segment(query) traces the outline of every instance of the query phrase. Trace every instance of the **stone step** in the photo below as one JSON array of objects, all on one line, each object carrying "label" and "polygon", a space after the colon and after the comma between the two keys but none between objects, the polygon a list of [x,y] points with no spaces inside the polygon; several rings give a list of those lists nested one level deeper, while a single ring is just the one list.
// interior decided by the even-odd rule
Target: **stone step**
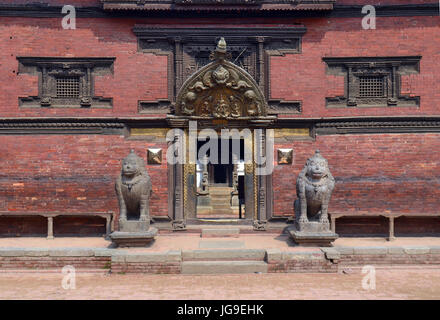
[{"label": "stone step", "polygon": [[[229,204],[214,204],[211,206],[213,210],[230,210],[237,209],[230,206],[232,205]],[[237,208],[238,210],[238,207]]]},{"label": "stone step", "polygon": [[182,261],[265,261],[266,251],[265,249],[200,249],[196,250],[182,250]]},{"label": "stone step", "polygon": [[216,196],[211,196],[211,203],[214,202],[230,201],[231,197],[231,195],[214,195]]},{"label": "stone step", "polygon": [[213,186],[211,184],[210,189],[211,190],[231,190],[234,188],[227,186],[221,186],[223,187]]},{"label": "stone step", "polygon": [[224,194],[224,195],[228,194],[230,195],[233,190],[232,188],[224,189],[226,190],[221,190],[210,188],[209,191],[211,195],[220,195]]},{"label": "stone step", "polygon": [[229,214],[201,214],[197,213],[197,218],[202,219],[216,219],[216,222],[218,219],[222,219],[230,221],[231,220],[236,220],[239,218],[239,214]]},{"label": "stone step", "polygon": [[211,200],[218,200],[229,199],[231,198],[231,194],[211,194],[210,197],[211,195]]},{"label": "stone step", "polygon": [[268,267],[268,263],[261,261],[182,261],[182,274],[239,274],[262,273],[267,273]]},{"label": "stone step", "polygon": [[218,214],[224,214],[233,213],[237,213],[239,212],[238,208],[233,208],[227,207],[229,208],[210,208],[212,209],[204,208],[197,208],[197,213],[202,213],[211,214],[209,213]]},{"label": "stone step", "polygon": [[238,210],[234,210],[229,208],[230,209],[214,209],[208,212],[204,212],[206,213],[215,214],[238,214],[239,212]]},{"label": "stone step", "polygon": [[210,204],[213,205],[229,205],[231,201],[231,197],[229,197],[222,199],[215,198],[211,199],[211,200]]},{"label": "stone step", "polygon": [[206,229],[202,229],[201,236],[203,238],[214,238],[231,237],[238,238],[240,233],[240,232],[239,228],[204,228]]}]

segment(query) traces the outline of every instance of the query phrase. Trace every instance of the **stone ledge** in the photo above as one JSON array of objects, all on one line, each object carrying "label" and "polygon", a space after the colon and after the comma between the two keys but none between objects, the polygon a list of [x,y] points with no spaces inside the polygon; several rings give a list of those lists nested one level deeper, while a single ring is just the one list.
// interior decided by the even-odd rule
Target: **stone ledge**
[{"label": "stone ledge", "polygon": [[240,234],[240,229],[238,228],[233,229],[211,228],[204,228],[206,229],[202,229],[201,236],[203,238],[218,238],[227,237],[238,238]]},{"label": "stone ledge", "polygon": [[316,252],[288,252],[284,251],[286,252],[282,252],[281,258],[282,261],[299,260],[316,260],[325,259],[325,258],[324,254],[320,251]]},{"label": "stone ledge", "polygon": [[328,250],[334,249],[341,255],[409,255],[432,254],[440,254],[440,246],[403,246],[399,247],[341,247],[325,248],[321,248],[325,253]]},{"label": "stone ledge", "polygon": [[429,247],[416,247],[404,246],[403,248],[405,252],[405,253],[410,254],[429,254],[431,250],[430,249]]},{"label": "stone ledge", "polygon": [[106,255],[104,255],[101,253],[96,254],[97,251],[110,250],[112,249],[101,249],[79,248],[59,248],[55,249],[37,248],[0,248],[0,257],[39,257],[43,256],[60,257],[83,257],[104,256],[111,256],[110,252]]},{"label": "stone ledge", "polygon": [[180,250],[178,251],[170,251],[163,253],[154,252],[142,253],[119,253],[112,255],[111,262],[117,262],[122,263],[120,262],[131,263],[142,263],[157,262],[161,263],[166,262],[182,262],[182,254]]},{"label": "stone ledge", "polygon": [[187,261],[182,263],[182,274],[235,274],[258,273],[268,273],[268,265],[266,262],[258,261]]},{"label": "stone ledge", "polygon": [[388,254],[394,255],[398,255],[405,254],[405,252],[403,248],[401,247],[389,247],[387,251],[388,251]]},{"label": "stone ledge", "polygon": [[277,249],[267,249],[266,252],[266,258],[265,258],[267,262],[277,261],[281,261],[282,259],[282,255],[281,250]]},{"label": "stone ledge", "polygon": [[440,254],[440,246],[434,246],[430,247],[430,253],[433,254]]},{"label": "stone ledge", "polygon": [[354,247],[353,250],[355,255],[369,255],[386,254],[388,253],[388,249],[385,247]]},{"label": "stone ledge", "polygon": [[236,259],[243,260],[259,260],[264,261],[266,254],[266,250],[262,249],[223,249],[211,250],[208,249],[204,250],[182,250],[182,261],[213,259],[220,260],[232,260]]},{"label": "stone ledge", "polygon": [[334,248],[321,248],[322,252],[324,253],[326,258],[329,260],[339,260],[341,256],[341,253],[337,250]]},{"label": "stone ledge", "polygon": [[95,253],[93,249],[68,249],[62,248],[64,249],[50,249],[49,252],[49,256],[56,257],[90,257],[95,256]]},{"label": "stone ledge", "polygon": [[343,255],[347,255],[354,254],[354,248],[352,247],[340,247],[334,246],[336,247],[332,247],[336,250],[341,254]]}]

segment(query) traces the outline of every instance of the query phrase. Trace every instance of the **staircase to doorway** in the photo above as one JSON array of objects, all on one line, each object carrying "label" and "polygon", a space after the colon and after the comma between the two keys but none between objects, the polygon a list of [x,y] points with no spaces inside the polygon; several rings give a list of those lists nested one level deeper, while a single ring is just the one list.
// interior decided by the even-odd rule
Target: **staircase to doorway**
[{"label": "staircase to doorway", "polygon": [[238,219],[239,215],[239,206],[233,207],[231,205],[231,193],[234,189],[232,187],[228,187],[210,186],[209,193],[211,197],[211,206],[197,206],[197,218],[229,218]]}]

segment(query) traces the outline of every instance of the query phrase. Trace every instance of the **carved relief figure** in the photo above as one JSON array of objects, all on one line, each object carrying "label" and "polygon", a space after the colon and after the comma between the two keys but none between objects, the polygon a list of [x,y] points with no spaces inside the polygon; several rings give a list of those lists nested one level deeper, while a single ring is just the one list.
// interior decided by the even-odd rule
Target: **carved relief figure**
[{"label": "carved relief figure", "polygon": [[123,160],[121,174],[117,179],[115,187],[120,209],[120,222],[131,220],[149,221],[149,201],[152,191],[152,187],[151,180],[146,170],[143,159],[136,155],[132,149],[130,154]]},{"label": "carved relief figure", "polygon": [[248,106],[248,114],[249,116],[253,116],[257,115],[261,113],[261,107],[257,99],[255,92],[251,90],[247,90],[244,95],[247,100]]},{"label": "carved relief figure", "polygon": [[297,180],[297,186],[296,184],[298,200],[295,201],[295,215],[297,215],[297,220],[299,224],[309,222],[309,220],[318,221],[327,224],[329,223],[328,216],[328,205],[335,185],[335,181],[329,169],[327,160],[321,155],[318,149],[314,156],[308,159],[304,168],[301,172]]},{"label": "carved relief figure", "polygon": [[263,94],[255,81],[247,72],[228,60],[225,40],[221,38],[216,49],[212,55],[213,61],[196,72],[183,84],[176,101],[176,115],[191,116],[197,116],[230,119],[236,119],[242,117],[257,117],[266,116],[267,104]]}]

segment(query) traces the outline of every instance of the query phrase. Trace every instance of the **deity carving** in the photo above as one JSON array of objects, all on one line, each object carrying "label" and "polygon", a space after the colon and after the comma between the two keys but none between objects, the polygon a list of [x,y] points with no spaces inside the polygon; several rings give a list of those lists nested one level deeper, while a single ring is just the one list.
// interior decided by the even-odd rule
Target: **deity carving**
[{"label": "deity carving", "polygon": [[123,160],[121,173],[116,182],[115,186],[120,208],[120,221],[132,220],[149,221],[149,201],[152,191],[152,187],[151,180],[145,168],[143,159],[139,157],[131,150],[130,154]]},{"label": "deity carving", "polygon": [[328,216],[328,207],[331,196],[335,186],[335,181],[329,169],[327,160],[317,150],[314,156],[308,159],[304,168],[299,175],[296,186],[298,199],[294,202],[295,214],[295,222],[294,229],[289,231],[290,234],[296,243],[303,245],[322,246],[330,246],[333,241],[339,236],[330,230],[330,226]]},{"label": "deity carving", "polygon": [[328,224],[328,205],[335,185],[335,181],[329,169],[327,160],[321,155],[319,151],[316,151],[315,155],[307,160],[307,163],[297,179],[297,195],[299,199],[295,201],[295,214],[299,214],[297,218],[299,223],[306,223],[310,220],[316,220],[322,223]]},{"label": "deity carving", "polygon": [[176,102],[176,115],[214,118],[229,119],[261,117],[266,115],[267,104],[261,91],[256,83],[246,71],[238,66],[228,61],[228,53],[225,39],[221,38],[212,56],[213,61],[193,74],[183,85],[178,95]]},{"label": "deity carving", "polygon": [[119,230],[114,232],[110,235],[113,245],[123,247],[136,247],[145,246],[152,242],[157,234],[157,229],[150,226],[150,220],[149,203],[152,192],[152,184],[144,163],[143,159],[137,156],[132,149],[128,156],[123,159],[121,172],[116,181],[115,187],[120,209],[119,226]]}]

